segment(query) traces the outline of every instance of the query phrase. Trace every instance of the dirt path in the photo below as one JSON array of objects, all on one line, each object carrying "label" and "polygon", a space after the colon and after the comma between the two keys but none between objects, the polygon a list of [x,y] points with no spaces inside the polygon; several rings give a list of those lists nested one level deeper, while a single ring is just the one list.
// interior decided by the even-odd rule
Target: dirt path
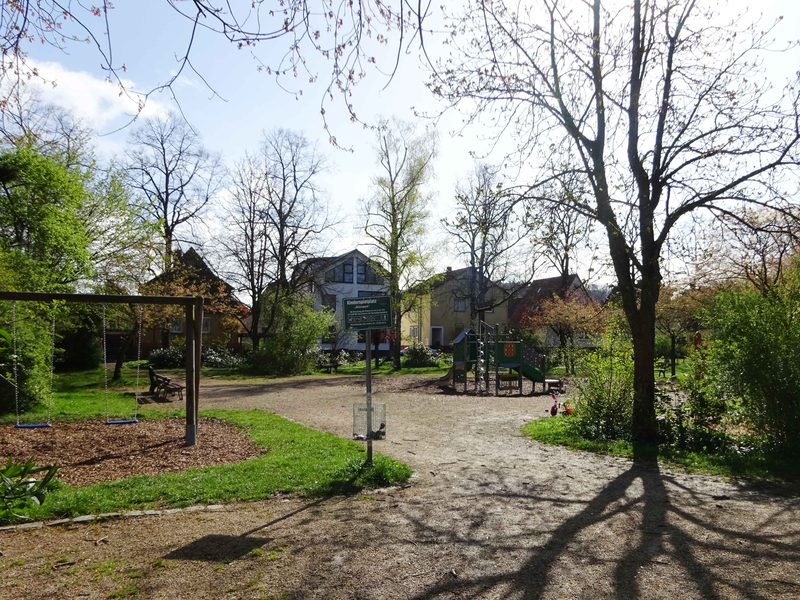
[{"label": "dirt path", "polygon": [[[354,497],[309,501],[289,497],[232,506],[222,513],[179,514],[79,527],[1,534],[0,598],[120,597],[137,590],[137,598],[770,598],[800,596],[800,500],[703,477],[669,473],[612,458],[547,447],[524,438],[518,430],[523,423],[544,414],[549,397],[478,398],[433,394],[422,378],[388,379],[376,384],[376,401],[386,402],[388,441],[376,443],[377,450],[409,463],[418,474],[414,486]],[[352,403],[364,398],[359,378],[312,378],[256,384],[205,382],[203,406],[266,410],[345,437],[351,433]],[[76,564],[53,569],[60,558]],[[387,391],[407,387],[406,393]]]}]

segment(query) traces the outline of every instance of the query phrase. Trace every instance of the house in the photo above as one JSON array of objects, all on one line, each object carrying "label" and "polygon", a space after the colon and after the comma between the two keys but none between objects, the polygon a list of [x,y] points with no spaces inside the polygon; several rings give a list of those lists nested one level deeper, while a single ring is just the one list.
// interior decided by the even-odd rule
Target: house
[{"label": "house", "polygon": [[[541,307],[544,302],[555,297],[565,298],[577,295],[579,300],[592,301],[591,297],[577,274],[572,274],[565,277],[559,276],[534,280],[527,286],[519,290],[508,302],[508,324],[512,327],[526,326],[526,316]],[[558,347],[560,343],[558,335],[549,327],[542,327],[536,332],[547,347]],[[588,347],[593,345],[593,340],[583,334],[576,342],[579,346]]]},{"label": "house", "polygon": [[[306,281],[298,287],[313,297],[315,310],[330,309],[334,311],[338,324],[331,333],[330,337],[321,339],[321,345],[324,350],[365,350],[365,337],[363,332],[343,332],[343,299],[348,298],[388,295],[389,291],[387,281],[376,273],[373,262],[364,254],[357,249],[338,256],[313,258],[302,262],[295,268],[292,276],[294,281]],[[379,345],[379,350],[389,350],[388,341]]]},{"label": "house", "polygon": [[[241,349],[241,326],[237,318],[247,314],[247,308],[236,299],[233,288],[216,274],[193,247],[185,252],[178,250],[173,259],[173,268],[148,281],[142,288],[141,293],[147,295],[201,295],[207,298],[202,324],[203,344],[227,347],[232,350],[237,351]],[[164,327],[145,327],[142,333],[142,356],[146,356],[154,349],[168,347],[176,339],[186,336],[185,318],[173,309],[171,313],[163,315]],[[148,310],[160,310],[156,306]]]},{"label": "house", "polygon": [[[402,323],[403,343],[410,343],[414,341],[435,348],[449,346],[454,338],[465,328],[470,327],[472,310],[469,289],[470,267],[453,270],[449,266],[445,273],[437,275],[428,282],[429,291],[420,297],[417,308],[404,315]],[[499,285],[490,282],[484,302],[487,306],[496,305],[484,313],[484,321],[491,325],[501,324],[505,325],[508,321],[507,292]]]}]

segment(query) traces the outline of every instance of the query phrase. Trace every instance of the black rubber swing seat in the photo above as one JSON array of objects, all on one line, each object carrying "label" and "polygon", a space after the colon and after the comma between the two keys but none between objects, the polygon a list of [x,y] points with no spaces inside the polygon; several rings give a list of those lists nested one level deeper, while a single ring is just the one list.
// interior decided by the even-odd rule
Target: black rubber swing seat
[{"label": "black rubber swing seat", "polygon": [[134,419],[132,420],[128,420],[106,421],[105,424],[108,425],[112,425],[131,424],[135,424],[139,422],[138,420]]}]

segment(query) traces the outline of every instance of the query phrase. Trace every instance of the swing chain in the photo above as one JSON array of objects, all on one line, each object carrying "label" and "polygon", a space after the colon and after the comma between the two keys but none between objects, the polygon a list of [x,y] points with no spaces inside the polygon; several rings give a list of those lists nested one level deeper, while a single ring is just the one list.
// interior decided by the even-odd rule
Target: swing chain
[{"label": "swing chain", "polygon": [[16,301],[12,301],[12,316],[13,338],[13,350],[12,359],[13,369],[15,401],[15,410],[16,424],[18,427],[20,423],[19,420],[19,387],[17,363],[18,362],[17,353],[17,339],[16,306]]},{"label": "swing chain", "polygon": [[51,415],[54,396],[54,386],[53,388],[54,373],[55,337],[56,317],[55,304],[52,310],[51,339],[51,354],[50,377],[50,388],[49,401],[47,409],[47,424],[51,425]]},{"label": "swing chain", "polygon": [[137,356],[136,371],[136,387],[135,396],[134,417],[135,421],[138,417],[139,389],[140,376],[141,346],[143,322],[143,305],[139,304],[138,335]]},{"label": "swing chain", "polygon": [[104,389],[106,413],[106,423],[109,419],[108,384],[107,377],[107,352],[106,329],[106,304],[102,303],[102,321],[103,343],[103,363],[104,385]]}]

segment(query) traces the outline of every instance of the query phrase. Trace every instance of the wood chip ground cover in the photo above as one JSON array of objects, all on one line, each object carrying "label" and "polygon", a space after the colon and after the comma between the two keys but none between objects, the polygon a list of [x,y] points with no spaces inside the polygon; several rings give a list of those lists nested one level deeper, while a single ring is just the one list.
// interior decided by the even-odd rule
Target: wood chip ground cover
[{"label": "wood chip ground cover", "polygon": [[184,443],[185,421],[178,418],[143,420],[136,424],[118,425],[107,425],[101,420],[57,424],[51,428],[25,429],[0,427],[0,457],[12,456],[21,461],[33,456],[38,464],[60,464],[58,478],[74,486],[85,486],[135,475],[154,475],[167,472],[180,472],[192,467],[202,467],[237,462],[262,455],[266,450],[259,447],[242,431],[234,425],[216,418],[201,418],[199,424],[202,434],[202,443],[188,448]]}]

